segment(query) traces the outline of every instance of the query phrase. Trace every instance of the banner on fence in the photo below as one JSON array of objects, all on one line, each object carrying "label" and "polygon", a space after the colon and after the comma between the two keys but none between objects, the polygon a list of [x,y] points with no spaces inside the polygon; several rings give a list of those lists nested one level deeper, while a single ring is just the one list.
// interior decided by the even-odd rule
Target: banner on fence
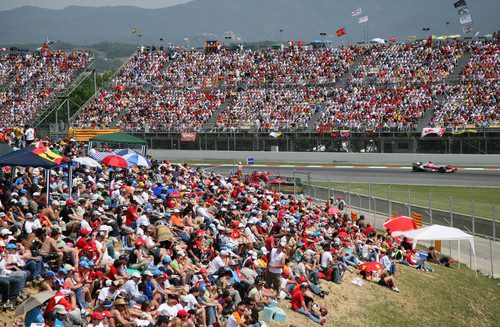
[{"label": "banner on fence", "polygon": [[422,214],[416,213],[417,212],[412,212],[412,219],[417,227],[419,228],[422,227]]},{"label": "banner on fence", "polygon": [[197,133],[195,132],[182,132],[181,135],[181,142],[194,142],[196,139]]}]

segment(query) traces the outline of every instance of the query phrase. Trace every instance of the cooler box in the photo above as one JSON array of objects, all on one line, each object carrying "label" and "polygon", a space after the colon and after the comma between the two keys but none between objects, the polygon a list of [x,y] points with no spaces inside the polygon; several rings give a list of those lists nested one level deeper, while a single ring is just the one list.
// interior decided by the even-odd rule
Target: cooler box
[{"label": "cooler box", "polygon": [[274,314],[273,319],[278,322],[282,323],[286,321],[286,313],[280,308],[276,308],[274,312]]}]

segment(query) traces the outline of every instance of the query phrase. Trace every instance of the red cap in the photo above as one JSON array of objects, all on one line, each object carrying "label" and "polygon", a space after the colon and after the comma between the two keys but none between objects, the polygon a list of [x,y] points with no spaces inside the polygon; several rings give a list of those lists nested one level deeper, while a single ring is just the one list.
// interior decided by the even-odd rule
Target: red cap
[{"label": "red cap", "polygon": [[199,272],[202,273],[207,273],[208,272],[206,268],[200,268]]},{"label": "red cap", "polygon": [[102,319],[104,318],[102,314],[98,312],[94,312],[91,314],[91,318],[94,319]]},{"label": "red cap", "polygon": [[299,283],[303,283],[307,282],[307,279],[304,277],[300,277],[299,279]]},{"label": "red cap", "polygon": [[191,315],[185,310],[179,310],[177,313],[177,317],[188,317]]},{"label": "red cap", "polygon": [[80,233],[82,236],[86,236],[92,232],[90,230],[82,229],[81,231],[80,229]]},{"label": "red cap", "polygon": [[67,201],[66,199],[66,204],[74,204],[74,201],[72,199],[68,199]]},{"label": "red cap", "polygon": [[145,244],[146,243],[144,239],[140,238],[136,240],[135,244],[136,246]]}]

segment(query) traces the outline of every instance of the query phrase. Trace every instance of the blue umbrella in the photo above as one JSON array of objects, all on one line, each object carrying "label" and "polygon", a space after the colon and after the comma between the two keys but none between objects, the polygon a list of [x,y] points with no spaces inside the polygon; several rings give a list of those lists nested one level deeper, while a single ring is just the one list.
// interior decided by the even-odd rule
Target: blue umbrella
[{"label": "blue umbrella", "polygon": [[146,167],[150,167],[151,165],[151,163],[143,156],[139,154],[135,153],[128,153],[130,154],[123,155],[122,158],[123,158],[130,164],[128,165],[133,165]]}]

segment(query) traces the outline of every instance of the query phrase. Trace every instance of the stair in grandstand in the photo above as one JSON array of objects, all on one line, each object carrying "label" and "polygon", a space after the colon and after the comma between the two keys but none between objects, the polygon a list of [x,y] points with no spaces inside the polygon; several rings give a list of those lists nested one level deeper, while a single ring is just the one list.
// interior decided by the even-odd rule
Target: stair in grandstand
[{"label": "stair in grandstand", "polygon": [[[367,55],[361,55],[357,57],[356,57],[349,69],[349,70],[340,80],[335,86],[332,87],[336,88],[344,88],[347,84],[347,82],[349,78],[366,56]],[[323,110],[318,110],[314,115],[309,121],[308,124],[308,128],[305,130],[308,132],[315,132],[316,130],[316,123],[319,119],[321,115]]]},{"label": "stair in grandstand", "polygon": [[446,82],[447,84],[452,85],[458,84],[460,82],[460,78],[459,78],[461,73],[465,67],[466,63],[469,61],[472,56],[473,55],[469,52],[465,52],[459,60],[457,64],[454,68],[451,74],[447,77]]},{"label": "stair in grandstand", "polygon": [[[231,95],[227,98],[207,121],[204,125],[203,127],[203,131],[207,132],[211,132],[212,130],[215,126],[217,122],[218,118],[226,109],[229,103],[233,100],[234,96],[233,94],[229,94]],[[248,88],[248,84],[247,82],[243,82],[238,85],[237,89],[242,89],[246,90]]]}]

